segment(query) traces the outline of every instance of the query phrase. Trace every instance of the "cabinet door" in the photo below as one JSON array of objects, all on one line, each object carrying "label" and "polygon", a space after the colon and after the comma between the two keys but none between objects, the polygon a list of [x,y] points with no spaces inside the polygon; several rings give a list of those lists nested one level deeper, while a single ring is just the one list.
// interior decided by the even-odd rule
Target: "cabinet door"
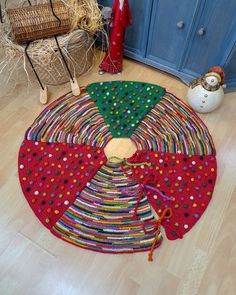
[{"label": "cabinet door", "polygon": [[130,56],[134,56],[144,57],[146,53],[149,26],[150,22],[152,4],[153,0],[129,0],[130,8],[133,20],[132,25],[126,29],[125,42],[125,54]]},{"label": "cabinet door", "polygon": [[153,60],[162,65],[165,65],[173,69],[178,69],[181,59],[186,47],[187,41],[192,24],[196,16],[200,3],[198,0],[180,0],[176,1],[170,0],[154,0],[151,19],[150,29],[147,52],[146,56],[149,60]]},{"label": "cabinet door", "polygon": [[221,63],[222,56],[226,49],[228,43],[232,38],[232,26],[235,21],[236,9],[236,0],[218,0],[216,1],[205,1],[204,9],[195,25],[188,51],[183,66],[183,71],[193,75],[198,75],[203,73],[213,66],[218,65]]},{"label": "cabinet door", "polygon": [[226,81],[227,87],[232,87],[236,88],[236,41],[224,65],[224,68],[226,76]]}]

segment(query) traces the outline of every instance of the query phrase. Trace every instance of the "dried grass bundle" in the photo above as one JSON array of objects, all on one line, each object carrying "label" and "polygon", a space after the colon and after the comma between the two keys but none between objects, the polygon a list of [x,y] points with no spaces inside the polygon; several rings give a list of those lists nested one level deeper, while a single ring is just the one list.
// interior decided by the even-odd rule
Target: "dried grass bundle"
[{"label": "dried grass bundle", "polygon": [[61,0],[66,4],[67,4],[70,12],[71,20],[71,28],[72,30],[78,27],[87,31],[94,33],[102,28],[102,19],[101,12],[98,6],[98,4],[96,0]]}]

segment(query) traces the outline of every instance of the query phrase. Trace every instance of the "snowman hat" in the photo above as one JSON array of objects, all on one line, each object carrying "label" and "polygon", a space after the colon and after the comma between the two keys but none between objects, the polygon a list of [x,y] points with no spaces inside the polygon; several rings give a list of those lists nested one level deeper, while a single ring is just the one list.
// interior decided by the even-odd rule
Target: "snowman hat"
[{"label": "snowman hat", "polygon": [[219,80],[221,85],[225,84],[224,83],[225,77],[225,73],[223,69],[221,69],[223,68],[219,66],[215,66],[211,68],[210,68],[205,76],[207,77],[210,76],[214,76]]}]

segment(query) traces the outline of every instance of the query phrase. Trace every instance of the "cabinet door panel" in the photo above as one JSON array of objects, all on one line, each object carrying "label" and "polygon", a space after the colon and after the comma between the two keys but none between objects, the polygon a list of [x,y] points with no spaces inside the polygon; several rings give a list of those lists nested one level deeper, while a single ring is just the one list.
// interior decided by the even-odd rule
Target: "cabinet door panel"
[{"label": "cabinet door panel", "polygon": [[129,52],[136,54],[142,57],[144,57],[146,52],[147,43],[149,26],[151,14],[151,9],[153,0],[129,0],[129,3],[133,20],[132,25],[126,29],[125,41],[125,45],[126,53]]},{"label": "cabinet door panel", "polygon": [[228,81],[230,83],[232,83],[232,82],[236,83],[236,41],[235,43],[230,54],[229,55],[224,66],[224,68],[226,75],[226,85]]},{"label": "cabinet door panel", "polygon": [[189,48],[183,67],[184,71],[189,72],[195,74],[201,74],[208,70],[212,66],[220,64],[222,58],[223,52],[225,52],[229,40],[232,39],[232,26],[235,21],[236,9],[236,0],[230,0],[227,1],[223,0],[218,0],[216,1],[207,1],[195,27],[192,36],[193,40],[192,38]]},{"label": "cabinet door panel", "polygon": [[187,39],[189,34],[192,23],[194,20],[198,6],[199,6],[199,1],[195,0],[180,0],[176,1],[170,0],[154,0],[152,12],[150,28],[149,40],[147,52],[147,58],[168,66],[172,68],[178,68],[183,52],[184,54]]}]

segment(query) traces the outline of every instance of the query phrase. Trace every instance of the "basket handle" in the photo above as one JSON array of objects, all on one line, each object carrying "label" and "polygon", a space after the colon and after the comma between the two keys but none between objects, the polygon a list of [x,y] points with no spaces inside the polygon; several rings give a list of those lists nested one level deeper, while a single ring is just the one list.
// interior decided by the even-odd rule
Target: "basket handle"
[{"label": "basket handle", "polygon": [[1,2],[0,5],[0,20],[2,24],[3,22],[3,18],[2,11]]},{"label": "basket handle", "polygon": [[52,2],[52,0],[49,0],[52,11],[52,12],[55,17],[59,22],[59,28],[61,25],[61,21],[59,17],[55,14]]}]

